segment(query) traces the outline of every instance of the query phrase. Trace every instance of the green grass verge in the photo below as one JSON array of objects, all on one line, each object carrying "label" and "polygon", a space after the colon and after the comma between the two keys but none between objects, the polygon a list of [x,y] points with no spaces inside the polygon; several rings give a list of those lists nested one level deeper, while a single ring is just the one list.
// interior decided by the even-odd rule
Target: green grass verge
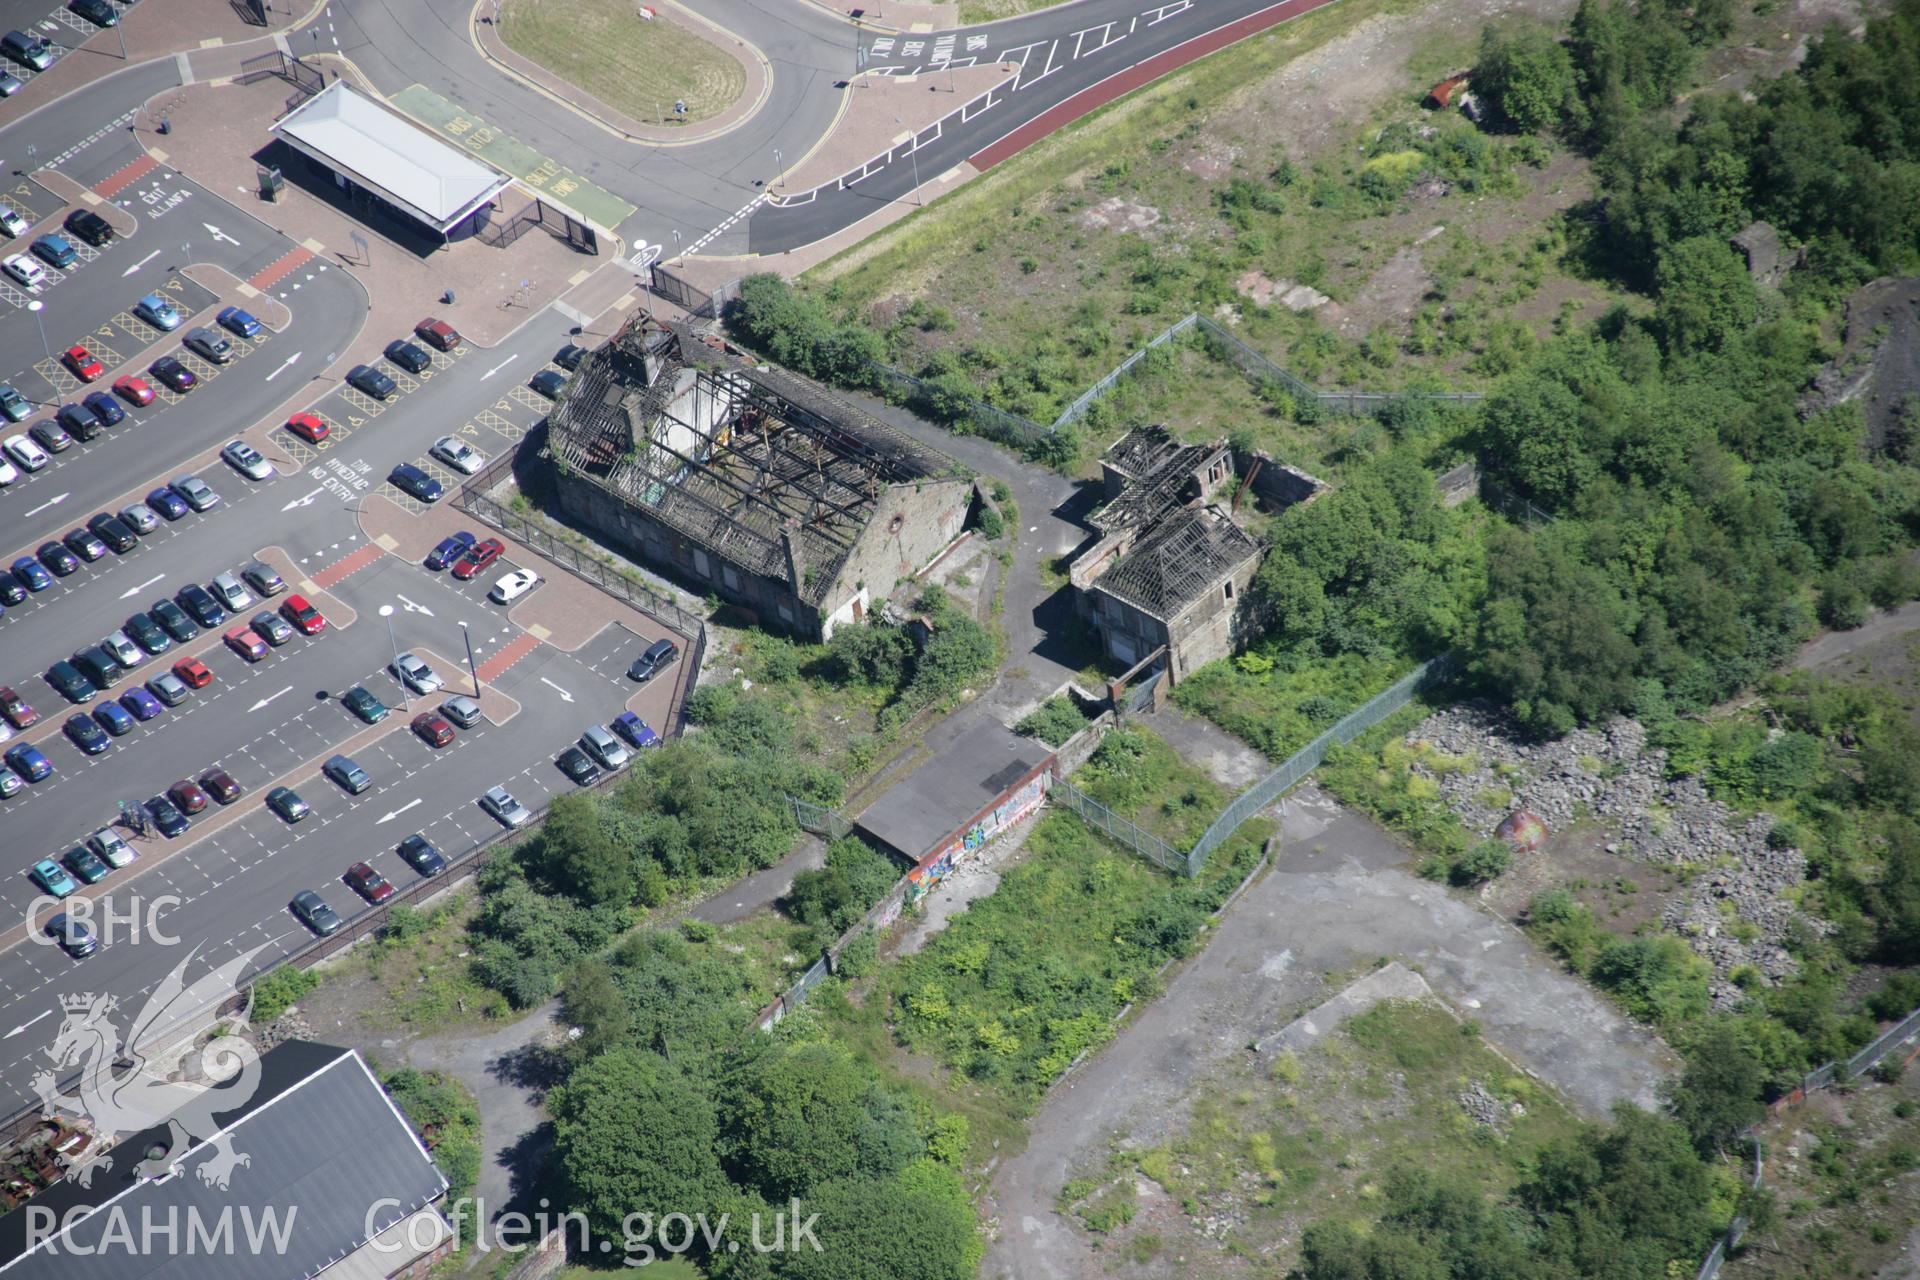
[{"label": "green grass verge", "polygon": [[[745,73],[735,59],[673,21],[641,19],[635,0],[505,0],[499,5],[498,30],[509,47],[616,109],[645,124],[694,123],[719,114],[738,100],[745,87]],[[686,102],[687,114],[677,117],[673,108],[678,100]]]}]

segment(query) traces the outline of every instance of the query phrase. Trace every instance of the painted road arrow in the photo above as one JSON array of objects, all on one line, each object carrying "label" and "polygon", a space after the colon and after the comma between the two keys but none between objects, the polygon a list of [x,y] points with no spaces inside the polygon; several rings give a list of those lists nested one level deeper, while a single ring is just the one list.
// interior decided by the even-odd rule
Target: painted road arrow
[{"label": "painted road arrow", "polygon": [[128,599],[147,589],[147,588],[160,582],[165,578],[166,574],[160,574],[148,580],[121,593],[120,599]]},{"label": "painted road arrow", "polygon": [[306,494],[287,503],[281,508],[283,512],[310,505],[316,500],[317,496],[325,491],[326,486],[322,485]]},{"label": "painted road arrow", "polygon": [[407,612],[416,612],[429,617],[435,616],[432,610],[411,600],[403,595],[396,594],[396,598]]},{"label": "painted road arrow", "polygon": [[25,513],[29,517],[56,506],[70,497],[70,493],[62,493],[51,498],[47,501]]},{"label": "painted road arrow", "polygon": [[293,690],[294,686],[290,685],[275,693],[262,698],[248,708],[249,712],[256,711],[265,707],[278,698]]},{"label": "painted road arrow", "polygon": [[21,1034],[34,1024],[52,1014],[54,1010],[50,1008],[24,1023],[17,1025],[0,1038],[9,1039]]},{"label": "painted road arrow", "polygon": [[159,255],[163,251],[156,249],[122,272],[123,278],[129,277],[136,273],[145,265]]},{"label": "painted road arrow", "polygon": [[217,242],[223,241],[237,246],[241,243],[232,237],[227,235],[218,228],[209,223],[202,223],[203,226]]},{"label": "painted road arrow", "polygon": [[509,356],[498,365],[481,375],[482,380],[489,378],[503,369],[515,359],[517,359],[518,352]]},{"label": "painted road arrow", "polygon": [[383,824],[395,819],[423,802],[422,798],[417,798],[376,820],[376,825]]},{"label": "painted road arrow", "polygon": [[271,381],[287,368],[291,366],[301,358],[304,352],[296,352],[272,372],[267,375],[265,381]]},{"label": "painted road arrow", "polygon": [[573,695],[562,687],[542,675],[540,678],[541,682],[558,692],[564,701],[571,704],[574,700]]}]

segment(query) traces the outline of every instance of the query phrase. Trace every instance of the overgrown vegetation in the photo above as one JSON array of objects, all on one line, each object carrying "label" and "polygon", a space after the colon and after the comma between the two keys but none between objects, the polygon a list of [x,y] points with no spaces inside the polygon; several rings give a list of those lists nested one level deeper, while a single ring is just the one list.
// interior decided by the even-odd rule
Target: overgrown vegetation
[{"label": "overgrown vegetation", "polygon": [[999,656],[998,643],[992,631],[954,605],[941,587],[931,583],[920,593],[915,606],[927,616],[930,633],[922,644],[908,625],[887,623],[873,617],[861,624],[838,627],[812,671],[832,684],[859,688],[881,701],[880,727],[894,728],[925,707],[950,703],[970,682],[991,672]]},{"label": "overgrown vegetation", "polygon": [[1017,723],[1016,732],[1037,738],[1056,749],[1091,723],[1091,718],[1072,695],[1064,694],[1051,697]]},{"label": "overgrown vegetation", "polygon": [[460,1082],[441,1072],[403,1068],[384,1074],[381,1082],[395,1103],[426,1144],[436,1165],[448,1181],[448,1200],[456,1203],[472,1195],[481,1166],[480,1117],[473,1098]]}]

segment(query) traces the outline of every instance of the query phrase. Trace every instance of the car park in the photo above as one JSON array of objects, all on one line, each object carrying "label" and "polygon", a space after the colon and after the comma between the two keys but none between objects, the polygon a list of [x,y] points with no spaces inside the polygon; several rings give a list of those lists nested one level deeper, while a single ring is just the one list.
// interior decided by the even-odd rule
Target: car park
[{"label": "car park", "polygon": [[616,771],[626,766],[630,761],[631,757],[626,747],[604,726],[592,725],[581,735],[578,745],[599,765],[609,771]]},{"label": "car park", "polygon": [[257,450],[243,440],[234,440],[221,449],[221,458],[244,476],[255,481],[264,480],[276,474],[273,465]]},{"label": "car park", "polygon": [[110,874],[111,868],[95,854],[83,846],[78,846],[67,854],[62,860],[71,873],[82,883],[90,885],[101,882]]},{"label": "car park", "polygon": [[109,735],[89,716],[82,712],[76,712],[68,717],[63,726],[63,732],[82,753],[88,755],[97,755],[106,751],[110,745]]},{"label": "car park", "polygon": [[0,270],[20,285],[31,290],[38,289],[46,283],[47,275],[45,268],[28,255],[16,253],[0,261]]},{"label": "car park", "polygon": [[471,546],[452,563],[451,575],[458,580],[470,580],[498,560],[505,550],[503,542],[496,538],[488,538]]},{"label": "car park", "polygon": [[77,571],[80,566],[80,559],[62,543],[55,541],[49,541],[38,548],[36,554],[41,563],[57,577],[66,577]]},{"label": "car park", "polygon": [[30,245],[31,252],[50,266],[63,270],[73,267],[78,262],[78,253],[67,239],[59,234],[49,233],[37,237]]},{"label": "car park", "polygon": [[503,787],[496,786],[487,790],[481,797],[479,802],[481,807],[503,825],[511,829],[523,826],[532,820],[532,814]]},{"label": "car park", "polygon": [[110,827],[97,829],[87,837],[86,847],[114,869],[124,868],[136,860],[137,856],[125,839]]},{"label": "car park", "polygon": [[83,403],[96,422],[103,427],[110,427],[118,425],[125,421],[127,414],[110,393],[95,391],[84,397]]},{"label": "car park", "polygon": [[454,741],[455,735],[452,725],[442,716],[434,712],[422,712],[414,717],[411,723],[412,730],[431,747],[437,748],[449,745]]},{"label": "car park", "polygon": [[95,708],[93,715],[94,721],[112,737],[120,737],[132,731],[136,725],[134,717],[117,702],[108,701]]},{"label": "car park", "polygon": [[134,502],[119,511],[117,517],[128,529],[138,536],[145,536],[156,531],[162,523],[158,514],[144,502]]},{"label": "car park", "polygon": [[654,642],[633,662],[628,671],[629,678],[644,683],[650,680],[662,670],[671,665],[678,655],[678,647],[671,641],[663,638]]},{"label": "car park", "polygon": [[145,380],[133,375],[124,375],[113,382],[113,392],[137,407],[143,407],[152,403],[157,393]]},{"label": "car park", "polygon": [[397,847],[396,851],[399,857],[421,876],[430,877],[444,871],[447,865],[445,859],[423,834],[416,833],[405,838]]},{"label": "car park", "polygon": [[122,629],[147,653],[153,655],[164,653],[172,647],[173,639],[147,614],[133,614],[127,620]]},{"label": "car park", "polygon": [[65,228],[91,246],[97,248],[103,247],[115,239],[115,232],[105,218],[90,209],[78,208],[69,213],[64,221]]},{"label": "car park", "polygon": [[31,868],[29,876],[42,891],[56,898],[66,898],[77,891],[78,885],[66,870],[51,859],[42,859]]},{"label": "car park", "polygon": [[631,711],[626,711],[617,716],[611,723],[612,730],[636,750],[662,746],[662,741],[657,732],[643,719]]},{"label": "car park", "polygon": [[103,512],[90,518],[86,527],[89,534],[101,542],[116,554],[125,555],[136,548],[138,540],[134,529],[122,518]]},{"label": "car park", "polygon": [[184,321],[184,316],[174,303],[162,295],[156,293],[143,296],[135,305],[132,312],[135,317],[164,332],[170,332],[178,328]]},{"label": "car park", "polygon": [[187,817],[164,795],[149,797],[144,806],[155,827],[167,838],[174,838],[184,833],[190,825]]},{"label": "car park", "polygon": [[148,371],[162,385],[177,393],[188,393],[198,385],[199,378],[175,356],[162,356],[149,366]]},{"label": "car park", "polygon": [[461,474],[470,475],[479,471],[486,464],[486,457],[466,443],[453,436],[442,436],[430,449],[430,455]]},{"label": "car park", "polygon": [[202,774],[199,780],[199,786],[215,801],[223,806],[233,803],[244,791],[230,773],[223,769],[213,768]]},{"label": "car park", "polygon": [[389,666],[393,674],[414,693],[425,696],[438,691],[443,683],[437,673],[415,653],[409,651],[399,654]]},{"label": "car park", "polygon": [[470,729],[479,722],[482,713],[479,704],[465,695],[455,695],[443,701],[438,709],[449,720],[462,729]]},{"label": "car park", "polygon": [[272,647],[277,648],[292,640],[295,634],[292,626],[274,612],[264,611],[255,615],[249,622],[250,629],[262,640]]},{"label": "car park", "polygon": [[330,936],[343,927],[343,919],[318,894],[311,891],[300,891],[291,901],[290,910],[304,925],[317,935],[323,937]]},{"label": "car park", "polygon": [[417,323],[414,330],[416,335],[441,352],[452,352],[460,346],[461,338],[457,331],[445,322],[429,316]]},{"label": "car park", "polygon": [[378,723],[389,714],[389,709],[374,695],[363,686],[355,685],[341,696],[342,705],[360,720],[369,725]]},{"label": "car park", "polygon": [[23,556],[12,562],[11,569],[17,581],[30,592],[44,591],[53,585],[53,577],[33,556]]},{"label": "car park", "polygon": [[11,770],[27,783],[36,783],[50,776],[53,771],[52,763],[35,747],[29,744],[18,743],[11,747],[0,757]]},{"label": "car park", "polygon": [[176,593],[175,600],[201,627],[210,629],[225,621],[228,613],[206,589],[195,583],[188,583]]},{"label": "car park", "polygon": [[54,941],[66,954],[75,959],[82,959],[98,951],[98,939],[86,924],[62,912],[50,918],[44,928],[45,935]]},{"label": "car park", "polygon": [[121,705],[135,720],[143,722],[153,719],[162,713],[163,707],[157,698],[144,687],[137,687],[122,694],[119,700]]},{"label": "car park", "polygon": [[330,427],[316,415],[309,412],[300,412],[292,415],[285,425],[287,431],[312,443],[318,443],[326,439],[330,433]]},{"label": "car park", "polygon": [[149,611],[149,616],[175,641],[184,643],[198,635],[201,628],[176,604],[170,600],[163,599],[155,603]]},{"label": "car park", "polygon": [[73,665],[81,671],[96,689],[103,692],[110,688],[122,672],[120,666],[105,649],[97,645],[83,648],[72,654]]},{"label": "car park", "polygon": [[10,422],[19,423],[32,416],[33,408],[29,401],[10,384],[0,382],[0,416],[4,416]]},{"label": "car park", "polygon": [[430,367],[432,358],[424,349],[414,343],[401,339],[389,343],[384,351],[385,358],[397,366],[410,373],[418,374]]},{"label": "car park", "polygon": [[288,823],[297,823],[309,816],[311,809],[290,787],[280,786],[269,791],[265,798],[265,805]]},{"label": "car park", "polygon": [[46,420],[35,424],[29,430],[29,436],[49,454],[60,454],[72,446],[74,440],[56,420]]},{"label": "car park", "polygon": [[115,660],[122,668],[130,670],[140,665],[145,660],[145,656],[140,649],[124,631],[115,631],[102,640],[101,645]]},{"label": "car park", "polygon": [[196,512],[205,512],[220,502],[219,495],[196,475],[189,473],[177,477],[169,483],[169,488],[178,495]]},{"label": "car park", "polygon": [[318,635],[326,629],[326,619],[304,596],[296,594],[288,597],[280,606],[280,614],[300,632],[309,637]]},{"label": "car park", "polygon": [[95,562],[105,557],[108,550],[106,544],[96,535],[85,529],[74,529],[63,536],[62,543],[83,561],[90,563]]},{"label": "car park", "polygon": [[476,541],[475,535],[468,531],[458,531],[439,542],[425,558],[424,565],[428,570],[439,571],[458,560]]},{"label": "car park", "polygon": [[182,678],[172,671],[167,671],[150,678],[145,683],[145,688],[168,707],[177,706],[190,695],[191,689]]},{"label": "car park", "polygon": [[240,337],[250,339],[258,335],[263,329],[261,322],[250,313],[237,306],[229,306],[221,310],[216,318],[219,325]]},{"label": "car park", "polygon": [[184,347],[214,364],[228,364],[234,359],[232,339],[214,329],[196,325],[182,339]]},{"label": "car park", "polygon": [[444,490],[440,483],[419,467],[405,463],[395,466],[389,474],[388,480],[404,493],[424,503],[436,502],[443,494]]},{"label": "car park", "polygon": [[252,596],[232,572],[223,572],[214,576],[209,585],[211,592],[229,612],[236,615],[254,602]]},{"label": "car park", "polygon": [[263,599],[280,594],[286,590],[286,584],[277,571],[263,561],[256,560],[248,563],[241,571],[241,576]]},{"label": "car park", "polygon": [[570,343],[561,348],[553,358],[553,363],[568,372],[576,371],[584,360],[588,353],[587,349],[579,345]]},{"label": "car park", "polygon": [[0,231],[11,238],[17,238],[26,234],[30,229],[31,223],[10,205],[0,204]]},{"label": "car park", "polygon": [[[69,444],[76,441],[81,443],[90,442],[101,434],[103,427],[99,420],[83,403],[64,404],[57,410],[54,420],[60,430],[69,437]],[[41,430],[46,424],[42,424],[33,430]]]},{"label": "car park", "polygon": [[63,354],[62,361],[73,374],[83,382],[94,382],[105,375],[105,366],[85,345],[74,345]]},{"label": "car park", "polygon": [[169,487],[164,486],[150,492],[146,497],[146,505],[169,521],[179,520],[189,514],[191,508],[182,497]]},{"label": "car park", "polygon": [[231,628],[223,636],[224,643],[237,654],[250,663],[261,661],[268,656],[269,650],[264,641],[246,626]]},{"label": "car park", "polygon": [[166,792],[170,801],[185,814],[195,815],[203,811],[208,807],[209,799],[205,792],[194,782],[184,779],[175,782]]},{"label": "car park", "polygon": [[344,379],[348,385],[377,400],[385,401],[397,393],[398,387],[392,378],[377,368],[369,365],[361,364],[351,368]]},{"label": "car park", "polygon": [[600,770],[590,757],[578,746],[569,746],[557,757],[556,764],[563,774],[577,785],[586,786],[598,781],[601,775]]},{"label": "car park", "polygon": [[51,457],[25,434],[17,434],[0,443],[0,448],[22,470],[30,473],[39,471],[51,462]]},{"label": "car park", "polygon": [[391,898],[395,892],[394,886],[378,871],[366,862],[352,864],[344,876],[345,883],[368,902],[377,905]]},{"label": "car park", "polygon": [[197,690],[205,687],[213,681],[213,674],[198,658],[186,657],[179,660],[173,665],[172,674],[190,689]]},{"label": "car park", "polygon": [[28,729],[40,720],[40,716],[38,712],[10,687],[0,686],[0,716],[16,729]]},{"label": "car park", "polygon": [[359,794],[371,787],[371,776],[351,758],[343,754],[336,754],[328,759],[323,766],[323,773],[350,794]]},{"label": "car park", "polygon": [[531,569],[522,568],[511,571],[500,578],[489,592],[489,599],[496,603],[505,604],[515,601],[532,589],[539,581],[538,575]]},{"label": "car park", "polygon": [[49,685],[70,703],[83,704],[92,699],[99,691],[98,687],[70,661],[60,660],[50,666],[45,677]]}]

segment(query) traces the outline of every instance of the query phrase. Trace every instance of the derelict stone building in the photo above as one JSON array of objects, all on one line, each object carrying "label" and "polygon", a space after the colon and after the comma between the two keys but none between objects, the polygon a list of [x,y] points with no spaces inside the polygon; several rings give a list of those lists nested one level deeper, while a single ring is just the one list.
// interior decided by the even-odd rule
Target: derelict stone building
[{"label": "derelict stone building", "polygon": [[900,579],[920,571],[961,534],[974,488],[952,460],[798,375],[757,362],[696,328],[641,317],[585,359],[548,421],[561,508],[615,544],[752,613],[764,625],[823,641],[837,625],[864,618]]}]

